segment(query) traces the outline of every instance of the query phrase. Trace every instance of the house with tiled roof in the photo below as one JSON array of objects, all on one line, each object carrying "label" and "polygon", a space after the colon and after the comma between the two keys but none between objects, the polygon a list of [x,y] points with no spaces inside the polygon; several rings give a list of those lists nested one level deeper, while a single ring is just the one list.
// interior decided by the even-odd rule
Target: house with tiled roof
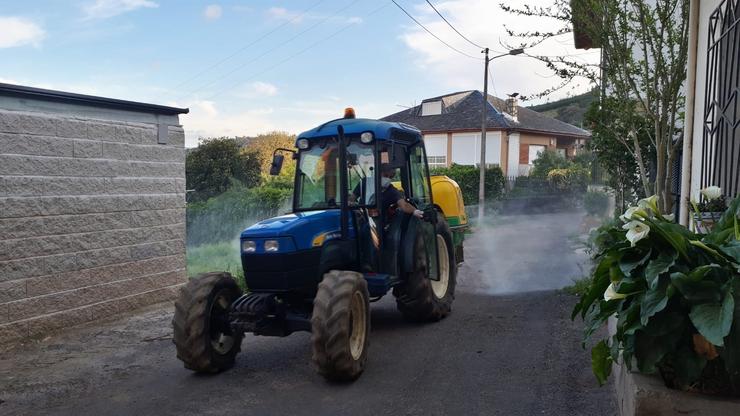
[{"label": "house with tiled roof", "polygon": [[[502,99],[487,95],[486,165],[499,165],[508,176],[519,176],[528,174],[533,162],[545,148],[557,150],[567,157],[573,158],[590,137],[590,132],[518,105],[517,98]],[[382,120],[411,124],[421,130],[425,141],[430,167],[450,166],[450,164],[475,165],[480,162],[480,150],[482,121],[481,112],[483,95],[480,91],[471,90],[425,99],[419,105],[388,116]]]}]

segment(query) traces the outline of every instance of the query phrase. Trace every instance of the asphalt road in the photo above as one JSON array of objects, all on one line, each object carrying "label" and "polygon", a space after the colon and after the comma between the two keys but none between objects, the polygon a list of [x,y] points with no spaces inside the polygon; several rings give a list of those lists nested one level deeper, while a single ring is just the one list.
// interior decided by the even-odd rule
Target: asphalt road
[{"label": "asphalt road", "polygon": [[[436,324],[418,325],[403,322],[391,296],[373,305],[371,342],[368,367],[360,379],[350,384],[326,383],[310,366],[309,334],[295,334],[286,338],[246,337],[234,369],[215,376],[199,376],[185,370],[176,358],[171,338],[171,305],[158,306],[119,320],[83,327],[0,353],[0,415],[200,415],[217,414],[286,415],[615,415],[612,387],[598,387],[589,367],[590,355],[580,347],[580,322],[570,322],[569,311],[576,298],[555,290],[493,295],[485,271],[474,266],[484,260],[474,254],[460,273],[460,288],[450,317]],[[482,244],[491,236],[480,232],[470,243]],[[551,244],[558,246],[558,236]]]}]

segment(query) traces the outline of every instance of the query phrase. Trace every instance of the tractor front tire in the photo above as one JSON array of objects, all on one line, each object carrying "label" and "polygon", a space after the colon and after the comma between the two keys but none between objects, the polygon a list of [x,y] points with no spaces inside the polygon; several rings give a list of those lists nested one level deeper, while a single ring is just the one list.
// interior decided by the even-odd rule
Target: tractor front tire
[{"label": "tractor front tire", "polygon": [[229,273],[214,272],[199,275],[188,282],[180,291],[179,297],[175,303],[175,313],[172,321],[174,332],[173,339],[177,352],[177,356],[184,364],[185,368],[201,373],[216,373],[231,368],[234,363],[236,354],[240,351],[243,333],[233,333],[229,325],[228,313],[231,305],[243,293]]},{"label": "tractor front tire", "polygon": [[436,281],[429,279],[424,239],[421,234],[417,234],[414,249],[414,270],[407,274],[405,283],[393,289],[398,309],[407,320],[418,322],[440,321],[450,313],[456,284],[457,265],[451,231],[443,216],[438,213],[438,220],[436,226],[436,235],[440,270],[439,275],[440,279]]},{"label": "tractor front tire", "polygon": [[331,381],[351,381],[357,379],[363,371],[366,364],[370,329],[370,312],[368,287],[363,275],[358,272],[333,270],[325,274],[318,287],[312,315],[312,359],[319,373]]}]

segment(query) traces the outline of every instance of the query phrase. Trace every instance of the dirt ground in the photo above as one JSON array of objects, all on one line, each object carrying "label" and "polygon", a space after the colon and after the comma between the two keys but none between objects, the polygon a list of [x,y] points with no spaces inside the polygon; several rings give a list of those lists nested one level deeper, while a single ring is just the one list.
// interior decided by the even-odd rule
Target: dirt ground
[{"label": "dirt ground", "polygon": [[[460,269],[458,294],[450,317],[438,323],[421,326],[402,321],[391,296],[373,305],[371,342],[368,367],[362,377],[352,384],[329,384],[316,374],[310,364],[309,334],[301,333],[286,338],[246,337],[234,369],[214,376],[200,376],[187,371],[175,357],[170,321],[173,307],[169,304],[157,305],[122,318],[87,325],[0,351],[0,415],[170,415],[222,414],[391,415],[613,415],[616,409],[611,386],[598,387],[590,369],[590,354],[580,346],[581,324],[568,318],[575,298],[556,290],[535,291],[531,289],[556,289],[568,284],[583,258],[572,238],[570,226],[580,221],[576,214],[561,214],[529,224],[513,219],[473,235],[467,243],[468,262]],[[511,241],[524,232],[539,236],[535,249],[556,253],[557,266],[541,267],[534,263],[517,264],[510,257],[521,254],[527,244]],[[496,257],[480,247],[497,247]]]}]

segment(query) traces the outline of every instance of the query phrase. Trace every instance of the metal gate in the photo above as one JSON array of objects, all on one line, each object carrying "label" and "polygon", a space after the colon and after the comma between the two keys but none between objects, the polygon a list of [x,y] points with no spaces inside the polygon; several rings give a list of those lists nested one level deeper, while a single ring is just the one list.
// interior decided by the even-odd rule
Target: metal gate
[{"label": "metal gate", "polygon": [[702,187],[713,185],[720,186],[727,197],[732,197],[740,193],[740,0],[724,0],[710,16],[709,23],[704,111],[701,176]]}]

